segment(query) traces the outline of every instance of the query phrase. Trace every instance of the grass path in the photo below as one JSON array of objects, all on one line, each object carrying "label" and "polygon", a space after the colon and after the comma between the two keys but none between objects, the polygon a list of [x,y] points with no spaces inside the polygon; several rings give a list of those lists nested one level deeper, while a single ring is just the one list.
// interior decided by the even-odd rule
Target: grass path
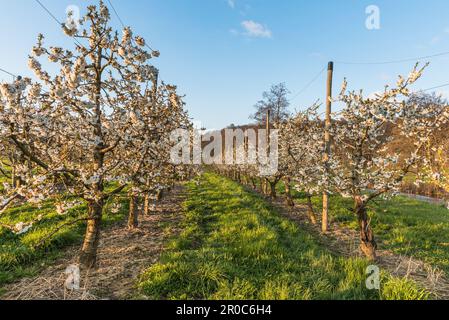
[{"label": "grass path", "polygon": [[381,291],[368,291],[365,286],[367,261],[359,258],[347,258],[333,254],[321,245],[316,238],[293,222],[283,217],[268,203],[256,194],[246,191],[242,186],[221,177],[211,174],[206,174],[188,185],[188,199],[185,204],[186,218],[183,232],[170,243],[170,250],[163,254],[159,263],[152,266],[142,275],[139,285],[142,296],[151,299],[349,299],[420,299],[428,297],[425,293],[417,289],[416,285],[408,281],[394,278],[383,272]]}]

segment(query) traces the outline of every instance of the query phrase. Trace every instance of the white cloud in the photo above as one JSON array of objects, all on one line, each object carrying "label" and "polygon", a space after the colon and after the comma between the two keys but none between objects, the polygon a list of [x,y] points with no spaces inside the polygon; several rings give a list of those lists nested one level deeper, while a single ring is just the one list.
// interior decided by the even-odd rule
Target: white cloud
[{"label": "white cloud", "polygon": [[241,23],[242,26],[245,30],[246,31],[245,35],[252,37],[267,38],[272,38],[272,32],[266,27],[259,23],[255,22],[251,20],[246,20]]},{"label": "white cloud", "polygon": [[235,0],[227,0],[229,6],[233,9],[235,8]]}]

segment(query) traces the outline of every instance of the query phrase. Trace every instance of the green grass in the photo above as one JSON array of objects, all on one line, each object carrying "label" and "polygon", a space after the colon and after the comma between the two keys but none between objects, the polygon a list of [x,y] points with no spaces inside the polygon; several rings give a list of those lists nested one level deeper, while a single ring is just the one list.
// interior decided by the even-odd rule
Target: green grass
[{"label": "green grass", "polygon": [[185,204],[186,214],[183,233],[173,239],[160,261],[145,272],[139,281],[140,292],[146,297],[152,299],[213,299],[217,300],[240,299],[298,299],[302,300],[315,299],[425,299],[429,295],[418,289],[412,282],[393,278],[383,272],[381,291],[368,291],[365,286],[367,261],[355,258],[349,259],[333,255],[319,244],[315,237],[302,230],[294,223],[280,216],[278,212],[257,194],[248,192],[241,186],[226,179],[210,174],[205,174],[198,183],[192,182],[188,184],[188,199]]},{"label": "green grass", "polygon": [[[35,221],[39,215],[42,215],[43,219],[35,224],[30,231],[22,235],[16,235],[8,229],[0,226],[0,296],[3,291],[2,286],[9,283],[24,277],[35,275],[46,266],[54,262],[62,253],[61,249],[71,245],[80,244],[83,238],[85,230],[85,223],[81,222],[62,228],[41,247],[35,248],[39,243],[57,228],[63,224],[77,219],[85,215],[87,209],[85,205],[80,205],[72,209],[65,215],[57,215],[53,201],[46,201],[39,206],[27,204],[8,209],[5,213],[0,216],[0,222],[6,225],[13,226],[19,222],[27,223]],[[127,212],[128,204],[126,200],[122,204],[122,210],[116,214],[108,214],[107,207],[105,211],[104,224],[106,226],[123,220]],[[4,176],[0,176],[0,194],[4,191],[3,182],[9,182]],[[113,189],[114,184],[107,187]]]},{"label": "green grass", "polygon": [[[381,248],[390,250],[397,254],[413,256],[440,268],[449,276],[449,211],[444,207],[400,196],[389,199],[378,199],[369,206],[369,214],[372,219],[372,226]],[[359,228],[356,219],[352,211],[353,203],[351,199],[346,199],[335,195],[330,197],[330,216],[331,222],[336,222],[353,229]],[[300,204],[306,204],[305,195],[297,192],[292,192],[296,202]],[[322,197],[313,197],[313,205],[319,213],[322,208]]]},{"label": "green grass", "polygon": [[[27,204],[10,209],[0,217],[0,222],[9,225],[14,225],[19,222],[33,222],[40,214],[45,218],[35,224],[30,231],[22,235],[16,235],[9,230],[5,228],[0,227],[0,295],[1,293],[1,286],[23,277],[32,276],[39,272],[42,268],[54,262],[61,254],[63,248],[75,244],[81,243],[85,230],[85,223],[81,222],[63,228],[59,231],[39,249],[34,248],[39,242],[59,226],[67,222],[75,220],[85,214],[86,210],[86,205],[81,205],[72,209],[65,215],[61,216],[56,213],[53,203],[50,201],[46,201],[39,207]],[[109,225],[122,220],[126,214],[128,205],[126,201],[122,205],[122,210],[117,214],[108,214],[107,207],[105,211],[104,225]]]}]

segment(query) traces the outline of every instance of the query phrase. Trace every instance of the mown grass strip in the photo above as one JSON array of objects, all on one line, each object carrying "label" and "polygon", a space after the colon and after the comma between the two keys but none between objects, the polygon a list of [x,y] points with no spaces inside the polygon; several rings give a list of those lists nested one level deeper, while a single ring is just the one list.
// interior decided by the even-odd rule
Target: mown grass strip
[{"label": "mown grass strip", "polygon": [[173,240],[168,251],[162,256],[160,262],[154,265],[143,274],[139,283],[140,292],[149,299],[281,299],[285,300],[330,299],[424,299],[429,296],[410,282],[393,278],[383,272],[381,292],[366,290],[366,277],[365,273],[368,262],[363,259],[349,259],[333,255],[314,240],[313,236],[302,230],[294,223],[282,217],[264,200],[256,194],[245,191],[240,185],[212,174],[206,174],[196,181],[188,184],[189,197],[185,204],[186,218],[182,234]]}]

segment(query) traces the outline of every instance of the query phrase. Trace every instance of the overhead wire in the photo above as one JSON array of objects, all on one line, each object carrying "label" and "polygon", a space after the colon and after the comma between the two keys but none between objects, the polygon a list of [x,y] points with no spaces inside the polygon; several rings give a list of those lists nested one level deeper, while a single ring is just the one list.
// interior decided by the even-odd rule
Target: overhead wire
[{"label": "overhead wire", "polygon": [[326,67],[325,67],[315,76],[301,89],[290,99],[292,101],[299,97],[302,94],[308,89],[310,88],[310,86],[316,82],[324,71],[326,70]]},{"label": "overhead wire", "polygon": [[17,75],[14,74],[2,68],[0,68],[0,71],[11,76],[15,79],[17,78]]},{"label": "overhead wire", "polygon": [[333,61],[338,64],[351,65],[380,65],[395,64],[399,63],[408,62],[421,61],[426,59],[430,59],[443,56],[449,55],[449,51],[445,51],[447,52],[443,52],[431,55],[415,57],[413,58],[409,58],[393,60],[381,61],[369,61],[365,62],[345,61],[338,61],[340,60]]},{"label": "overhead wire", "polygon": [[[111,0],[107,0],[109,4],[114,12],[123,28],[125,28],[126,27],[123,21],[112,3],[112,1]],[[155,52],[146,42],[145,40],[145,45],[150,51]]]},{"label": "overhead wire", "polygon": [[[384,65],[418,61],[440,57],[449,55],[449,51],[438,53],[435,54],[410,58],[392,60],[382,61],[348,61],[336,60],[333,62],[337,64],[348,65]],[[318,80],[321,75],[326,69],[325,67],[314,77],[301,89],[296,93],[294,95],[290,100],[293,101],[306,91],[313,84]],[[65,25],[39,0],[35,0],[44,11],[56,22],[61,26]],[[107,0],[113,11],[123,28],[125,28],[125,24],[111,0]],[[449,86],[449,83],[444,84],[421,90],[423,92],[437,89]],[[0,68],[0,71],[13,77],[17,78],[18,76],[4,69]],[[155,51],[146,43],[145,44],[146,47],[153,52]],[[76,43],[81,46],[81,44],[75,37],[74,39]]]},{"label": "overhead wire", "polygon": [[[63,27],[64,25],[49,9],[39,0],[35,0],[40,6],[44,10],[45,10],[52,19],[56,21],[59,25]],[[74,40],[79,46],[83,46],[82,45],[78,40],[79,39],[74,38]]]},{"label": "overhead wire", "polygon": [[423,92],[431,91],[437,89],[443,88],[444,87],[448,87],[449,85],[449,83],[444,84],[440,85],[425,89],[421,90]]}]

